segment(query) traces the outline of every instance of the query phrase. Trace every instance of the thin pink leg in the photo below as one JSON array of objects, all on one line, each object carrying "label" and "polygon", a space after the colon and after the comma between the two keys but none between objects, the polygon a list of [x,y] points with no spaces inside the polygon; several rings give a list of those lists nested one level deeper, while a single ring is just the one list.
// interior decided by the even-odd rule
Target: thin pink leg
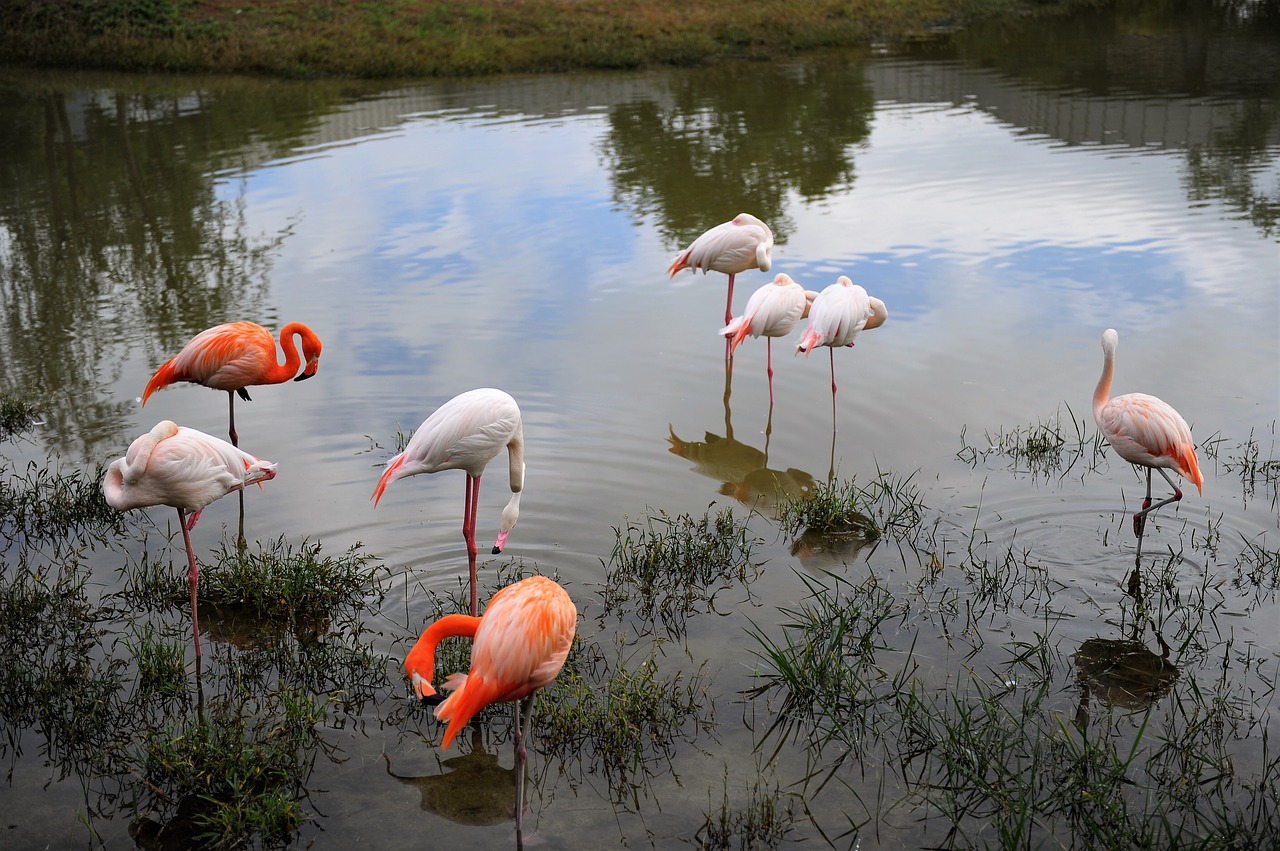
[{"label": "thin pink leg", "polygon": [[771,351],[771,336],[767,340],[767,370],[769,390],[770,407],[772,408],[774,402],[773,383],[774,370],[772,366]]},{"label": "thin pink leg", "polygon": [[229,435],[232,445],[238,447],[238,435],[235,428],[234,417],[234,405],[235,391],[228,391],[229,403]]},{"label": "thin pink leg", "polygon": [[464,504],[464,521],[463,532],[468,554],[470,603],[470,612],[472,616],[478,616],[477,568],[476,564],[478,549],[475,538],[476,520],[478,508],[478,497],[480,481],[479,477],[473,477],[468,474],[466,485],[466,496]]},{"label": "thin pink leg", "polygon": [[186,513],[183,509],[177,508],[178,514],[189,562],[189,577],[191,612],[193,627],[194,646],[198,665],[201,654],[199,635],[197,605],[198,575],[198,567],[195,559],[190,537]]},{"label": "thin pink leg", "polygon": [[832,399],[833,421],[833,432],[836,424],[836,400],[837,386],[834,373],[834,348],[829,348],[830,358]]},{"label": "thin pink leg", "polygon": [[[734,274],[729,274],[728,278],[727,299],[726,304],[725,323],[726,327],[732,320],[732,302],[734,283]],[[727,361],[732,358],[732,352],[730,342],[730,338],[726,335],[726,349],[725,356]]]}]

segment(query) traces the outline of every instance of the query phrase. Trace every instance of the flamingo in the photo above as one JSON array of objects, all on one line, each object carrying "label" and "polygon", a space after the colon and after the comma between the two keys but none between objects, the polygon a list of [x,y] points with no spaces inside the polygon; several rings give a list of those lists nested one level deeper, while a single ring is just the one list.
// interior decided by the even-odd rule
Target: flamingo
[{"label": "flamingo", "polygon": [[733,319],[719,333],[729,340],[731,358],[742,340],[749,334],[754,337],[766,336],[768,348],[767,355],[767,370],[771,407],[774,401],[772,380],[774,373],[771,357],[771,338],[788,335],[800,320],[808,315],[811,302],[819,294],[807,291],[785,273],[779,273],[772,282],[761,287],[752,294],[742,315]]},{"label": "flamingo", "polygon": [[515,766],[517,781],[516,820],[517,837],[521,834],[525,767],[527,760],[526,734],[531,733],[532,713],[537,691],[555,679],[566,661],[576,630],[577,610],[567,592],[556,582],[543,576],[532,576],[503,588],[492,597],[482,617],[460,614],[447,615],[428,626],[405,659],[405,669],[416,695],[423,700],[437,694],[430,681],[434,674],[434,653],[441,639],[452,635],[474,639],[469,672],[450,674],[441,687],[453,692],[434,709],[437,719],[448,723],[441,745],[445,751],[471,718],[488,704],[513,701]]},{"label": "flamingo", "polygon": [[[1146,514],[1162,506],[1182,499],[1183,494],[1165,470],[1170,469],[1194,483],[1201,495],[1203,481],[1190,428],[1184,419],[1171,405],[1156,397],[1141,393],[1129,393],[1109,399],[1118,339],[1117,330],[1107,329],[1100,338],[1104,356],[1104,367],[1093,397],[1094,418],[1099,429],[1119,456],[1129,463],[1147,468],[1146,498],[1133,520],[1135,536],[1142,540]],[[1159,472],[1173,489],[1172,496],[1152,504],[1151,473],[1153,469]]]},{"label": "flamingo", "polygon": [[491,553],[501,553],[511,531],[517,524],[524,474],[522,418],[518,405],[508,393],[492,388],[481,388],[459,394],[441,406],[421,424],[404,450],[389,462],[373,493],[375,508],[389,483],[404,477],[453,469],[463,469],[467,475],[464,502],[463,536],[467,546],[470,578],[470,611],[475,616],[478,606],[476,572],[477,546],[475,536],[480,478],[487,465],[505,446],[508,450],[511,497],[500,518],[499,531]]},{"label": "flamingo", "polygon": [[[674,258],[668,270],[669,278],[685,268],[702,270],[704,274],[710,270],[728,274],[728,289],[724,322],[727,326],[732,320],[732,300],[735,275],[753,268],[767,273],[771,267],[771,252],[774,240],[772,232],[764,222],[749,213],[740,213],[732,220],[713,227],[702,234]],[[726,344],[726,359],[731,352]]]},{"label": "flamingo", "polygon": [[813,299],[809,312],[809,324],[797,347],[797,352],[809,354],[815,346],[830,346],[833,410],[833,425],[835,418],[835,396],[837,388],[834,372],[834,348],[852,345],[860,332],[878,327],[887,320],[887,308],[882,300],[868,295],[864,288],[842,275]]},{"label": "flamingo", "polygon": [[[302,381],[316,374],[322,347],[321,341],[307,325],[296,322],[285,325],[278,336],[285,358],[284,365],[277,362],[276,343],[268,329],[253,322],[242,321],[223,324],[202,331],[190,340],[179,353],[160,366],[146,385],[142,402],[144,406],[152,393],[176,382],[185,381],[228,392],[229,402],[229,436],[233,445],[239,445],[234,420],[234,400],[236,394],[250,402],[247,386],[282,383],[289,380]],[[294,336],[301,337],[302,359],[293,341]]]},{"label": "flamingo", "polygon": [[164,420],[131,443],[124,457],[115,460],[108,466],[102,486],[107,503],[118,511],[165,504],[177,509],[188,559],[193,631],[197,663],[201,655],[197,611],[198,568],[189,536],[205,507],[222,496],[250,485],[273,479],[277,471],[276,464],[259,459],[216,437]]}]

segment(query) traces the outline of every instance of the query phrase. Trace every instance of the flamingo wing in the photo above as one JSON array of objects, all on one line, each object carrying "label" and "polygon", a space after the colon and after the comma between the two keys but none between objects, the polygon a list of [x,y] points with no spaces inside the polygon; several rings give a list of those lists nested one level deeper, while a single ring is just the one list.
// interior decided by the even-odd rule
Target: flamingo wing
[{"label": "flamingo wing", "polygon": [[1198,490],[1202,492],[1203,479],[1189,426],[1173,407],[1157,397],[1141,393],[1131,393],[1112,398],[1103,406],[1096,419],[1105,436],[1120,457],[1133,464],[1171,469],[1196,484]]}]

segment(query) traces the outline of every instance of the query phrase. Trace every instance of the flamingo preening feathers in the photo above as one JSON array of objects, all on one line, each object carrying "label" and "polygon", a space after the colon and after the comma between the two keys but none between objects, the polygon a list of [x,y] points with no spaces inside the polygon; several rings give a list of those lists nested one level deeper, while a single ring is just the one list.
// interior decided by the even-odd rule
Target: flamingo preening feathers
[{"label": "flamingo preening feathers", "polygon": [[554,580],[534,575],[495,592],[481,617],[452,613],[429,624],[406,658],[404,667],[418,698],[434,697],[434,652],[441,639],[452,635],[474,638],[469,672],[449,675],[442,686],[452,693],[434,709],[437,719],[448,723],[441,745],[446,751],[458,733],[476,713],[491,703],[514,701],[517,836],[521,829],[525,767],[528,755],[524,737],[531,732],[532,713],[537,691],[555,679],[567,659],[576,632],[577,610],[567,592]]},{"label": "flamingo preening feathers", "polygon": [[[1165,470],[1173,470],[1196,485],[1198,493],[1202,493],[1203,479],[1189,425],[1173,407],[1157,397],[1141,393],[1131,393],[1109,398],[1119,332],[1108,328],[1102,335],[1101,343],[1104,355],[1104,367],[1093,397],[1094,418],[1099,429],[1119,456],[1130,463],[1146,468],[1146,494],[1141,510],[1133,515],[1135,537],[1142,538],[1147,513],[1182,498],[1183,494]],[[1159,472],[1173,489],[1172,496],[1153,504],[1151,493],[1151,473],[1153,469]]]},{"label": "flamingo preening feathers", "polygon": [[[753,268],[767,273],[771,267],[771,255],[774,239],[772,231],[763,221],[748,213],[740,213],[732,220],[713,227],[702,234],[674,258],[668,270],[669,278],[684,269],[721,272],[728,275],[728,288],[724,321],[727,326],[732,320],[732,300],[735,275]],[[727,345],[726,356],[730,353]]]},{"label": "flamingo preening feathers", "polygon": [[470,578],[470,609],[473,616],[477,613],[476,557],[478,552],[475,536],[480,478],[488,463],[506,446],[508,453],[511,497],[501,516],[498,533],[492,552],[500,553],[518,520],[524,474],[522,417],[518,405],[508,393],[492,388],[481,388],[462,393],[443,404],[419,426],[403,452],[390,460],[373,493],[375,507],[389,484],[407,476],[456,469],[464,470],[467,476],[464,500],[463,534],[468,553]]},{"label": "flamingo preening feathers", "polygon": [[[142,399],[144,406],[152,393],[176,382],[185,381],[228,392],[229,402],[229,434],[232,445],[239,445],[234,419],[235,394],[250,402],[247,386],[282,383],[289,380],[302,381],[316,373],[323,344],[306,324],[295,322],[286,325],[280,330],[279,341],[285,357],[283,365],[277,361],[276,342],[267,328],[252,322],[243,321],[223,324],[202,331],[190,340],[179,353],[160,366],[146,385]],[[295,335],[301,339],[301,358],[294,342]]]},{"label": "flamingo preening feathers", "polygon": [[103,491],[109,505],[120,511],[166,504],[177,509],[189,564],[189,580],[194,641],[197,660],[201,655],[197,611],[198,568],[189,534],[207,505],[229,493],[274,478],[278,469],[275,464],[255,457],[216,437],[164,420],[131,443],[124,457],[111,461],[104,478]]}]

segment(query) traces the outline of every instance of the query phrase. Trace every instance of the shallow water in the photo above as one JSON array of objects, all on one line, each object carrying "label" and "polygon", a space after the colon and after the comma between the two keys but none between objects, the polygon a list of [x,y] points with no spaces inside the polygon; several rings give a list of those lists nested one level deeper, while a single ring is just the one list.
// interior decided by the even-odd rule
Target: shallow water
[{"label": "shallow water", "polygon": [[[1082,699],[1071,657],[1089,638],[1127,639],[1138,616],[1124,590],[1135,556],[1130,517],[1144,482],[1112,454],[1093,456],[1090,405],[1105,327],[1121,332],[1114,393],[1148,391],[1176,405],[1200,441],[1205,490],[1155,514],[1145,539],[1150,605],[1182,673],[1152,726],[1174,723],[1188,683],[1209,682],[1241,646],[1252,656],[1229,684],[1248,693],[1280,658],[1274,590],[1236,581],[1249,545],[1275,556],[1280,523],[1274,473],[1252,489],[1239,471],[1251,446],[1273,460],[1280,394],[1280,43],[1267,22],[1147,19],[1124,9],[1051,32],[980,30],[910,50],[689,70],[401,85],[14,74],[0,76],[0,265],[2,389],[41,401],[43,425],[4,451],[13,468],[52,455],[67,470],[104,464],[162,417],[221,436],[227,427],[224,397],[199,387],[176,386],[139,405],[150,372],[197,331],[223,321],[306,322],[325,340],[319,375],[306,383],[257,388],[236,410],[243,448],[280,464],[279,478],[245,497],[249,536],[319,541],[333,554],[359,541],[390,573],[389,593],[360,633],[397,685],[322,728],[335,752],[315,760],[299,844],[405,848],[422,840],[508,847],[511,822],[476,828],[419,809],[420,791],[387,776],[384,751],[399,775],[442,775],[436,727],[398,691],[397,666],[431,612],[430,594],[454,591],[464,564],[460,472],[398,481],[374,510],[369,495],[396,441],[452,395],[480,385],[509,390],[524,411],[528,469],[520,522],[503,557],[486,556],[507,491],[501,462],[484,477],[480,514],[482,579],[510,559],[562,578],[584,616],[579,633],[634,665],[649,657],[642,617],[605,609],[601,596],[616,529],[658,512],[696,517],[731,506],[758,538],[759,577],[727,588],[656,656],[664,674],[709,678],[708,731],[690,723],[621,777],[591,760],[590,750],[533,757],[536,838],[553,848],[690,842],[722,801],[741,809],[754,782],[795,792],[812,807],[791,836],[869,848],[941,843],[947,820],[925,806],[874,807],[898,781],[871,752],[819,792],[799,781],[830,756],[761,740],[779,697],[742,699],[760,666],[751,629],[777,637],[824,571],[893,589],[910,611],[879,632],[887,672],[910,660],[921,688],[963,693],[1036,634],[1054,648],[1052,711],[1072,716]],[[774,341],[776,406],[769,408],[762,339],[745,341],[727,375],[720,337],[725,277],[664,273],[673,254],[699,233],[741,211],[755,212],[775,229],[774,269],[818,290],[845,273],[888,304],[889,322],[836,354],[835,426],[827,352],[793,358],[794,338]],[[6,847],[127,845],[132,808],[101,798],[104,780],[69,776],[39,729],[7,720]],[[781,536],[771,500],[746,510],[778,483],[797,493],[827,481],[910,480],[923,507],[925,538],[812,555]],[[1053,422],[1073,441],[1082,420],[1084,450],[1039,474],[988,450],[990,437]],[[155,509],[151,534],[85,554],[97,594],[119,591],[125,565],[162,546],[172,511]],[[1248,777],[1260,735],[1278,732],[1266,697],[1256,697],[1258,720],[1233,743],[1237,773]],[[208,507],[194,537],[201,558],[238,522],[234,498]],[[1023,565],[985,595],[977,552]],[[735,308],[773,274],[739,275]],[[500,713],[488,749],[511,765]],[[129,618],[102,624],[104,649]]]}]

